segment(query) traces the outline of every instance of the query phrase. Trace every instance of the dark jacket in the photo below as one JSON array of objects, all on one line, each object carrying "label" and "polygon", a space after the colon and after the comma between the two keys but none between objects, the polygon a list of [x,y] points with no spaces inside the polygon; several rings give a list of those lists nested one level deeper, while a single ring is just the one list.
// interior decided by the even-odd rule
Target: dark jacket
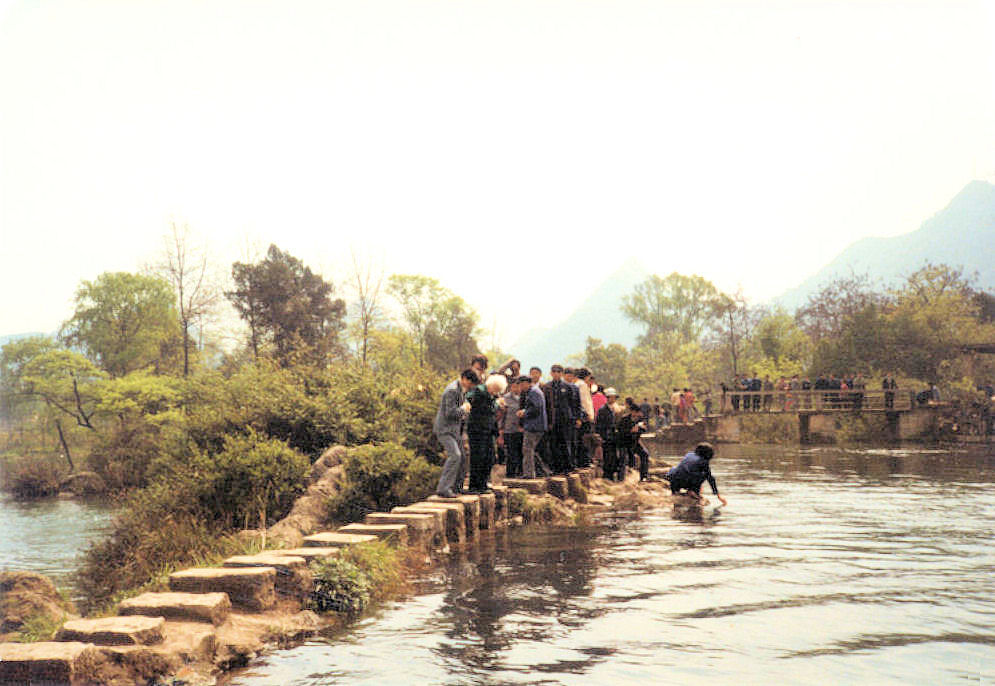
[{"label": "dark jacket", "polygon": [[[625,414],[616,422],[616,430],[617,444],[620,449],[626,449],[633,448],[638,442],[643,430],[633,431],[638,422],[634,420],[631,414]],[[645,421],[640,418],[639,422]]]},{"label": "dark jacket", "polygon": [[525,431],[532,432],[545,432],[548,428],[548,424],[546,412],[546,402],[543,394],[538,387],[532,386],[527,393],[525,403],[523,407],[524,414],[522,418],[522,427]]},{"label": "dark jacket", "polygon": [[690,491],[698,491],[706,480],[711,487],[714,494],[719,495],[715,479],[710,470],[710,460],[705,459],[693,452],[688,452],[679,464],[668,471],[667,478],[673,490],[684,488]]},{"label": "dark jacket", "polygon": [[480,384],[466,393],[465,400],[470,403],[471,409],[467,419],[467,433],[479,435],[488,433],[497,434],[496,415],[496,400],[487,390],[484,385]]},{"label": "dark jacket", "polygon": [[561,379],[551,381],[543,388],[547,409],[547,416],[550,428],[563,424],[571,424],[580,414],[580,402],[579,391],[576,386]]},{"label": "dark jacket", "polygon": [[606,404],[601,407],[596,416],[595,426],[595,430],[601,437],[604,445],[615,444],[615,415],[610,405]]}]

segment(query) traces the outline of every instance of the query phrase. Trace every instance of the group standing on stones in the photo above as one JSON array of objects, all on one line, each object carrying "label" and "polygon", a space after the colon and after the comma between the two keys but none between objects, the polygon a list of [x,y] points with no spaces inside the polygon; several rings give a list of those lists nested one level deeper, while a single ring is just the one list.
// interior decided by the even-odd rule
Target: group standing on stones
[{"label": "group standing on stones", "polygon": [[[436,494],[449,498],[463,491],[464,478],[469,475],[468,493],[486,492],[491,469],[497,460],[504,461],[508,478],[529,478],[566,473],[595,464],[601,465],[605,479],[624,480],[628,469],[638,467],[641,481],[648,478],[649,452],[640,444],[640,436],[646,431],[653,408],[637,404],[631,397],[620,403],[616,389],[599,387],[591,370],[553,365],[550,369],[551,380],[542,384],[542,369],[533,366],[527,375],[521,374],[521,363],[513,359],[488,374],[486,356],[475,356],[467,369],[444,389],[433,429],[446,454]],[[690,406],[695,402],[691,393]]]}]

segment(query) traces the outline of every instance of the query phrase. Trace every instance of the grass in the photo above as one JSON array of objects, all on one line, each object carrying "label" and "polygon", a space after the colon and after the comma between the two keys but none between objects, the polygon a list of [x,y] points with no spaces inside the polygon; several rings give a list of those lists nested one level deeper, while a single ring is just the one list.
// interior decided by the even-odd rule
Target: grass
[{"label": "grass", "polygon": [[56,633],[65,621],[65,614],[61,619],[56,619],[44,614],[40,614],[28,618],[23,623],[15,638],[15,642],[30,643],[53,640]]}]

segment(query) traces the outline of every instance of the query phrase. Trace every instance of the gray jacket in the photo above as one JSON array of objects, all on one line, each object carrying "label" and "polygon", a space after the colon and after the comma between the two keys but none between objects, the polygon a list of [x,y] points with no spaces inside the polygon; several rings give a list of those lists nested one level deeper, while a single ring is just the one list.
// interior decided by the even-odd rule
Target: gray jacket
[{"label": "gray jacket", "polygon": [[440,405],[433,423],[433,430],[436,435],[450,435],[458,437],[462,434],[462,429],[466,416],[462,408],[465,398],[465,393],[457,379],[451,382],[444,390],[441,398]]}]

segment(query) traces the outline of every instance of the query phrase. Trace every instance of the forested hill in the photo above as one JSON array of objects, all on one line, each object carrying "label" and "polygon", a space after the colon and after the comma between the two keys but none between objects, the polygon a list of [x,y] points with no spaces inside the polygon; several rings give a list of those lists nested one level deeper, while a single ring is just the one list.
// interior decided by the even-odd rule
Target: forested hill
[{"label": "forested hill", "polygon": [[584,302],[564,319],[548,328],[534,329],[525,334],[509,348],[509,353],[520,359],[526,367],[536,365],[546,370],[551,364],[565,362],[568,356],[583,354],[587,337],[599,338],[605,343],[620,343],[628,347],[632,346],[642,331],[642,327],[626,319],[620,310],[623,296],[631,294],[635,286],[649,276],[649,272],[638,260],[630,259],[617,270],[606,278]]},{"label": "forested hill", "polygon": [[792,310],[805,303],[808,297],[834,278],[851,274],[869,274],[872,279],[881,279],[884,285],[892,285],[897,279],[918,269],[926,262],[941,263],[964,269],[965,274],[978,273],[978,286],[992,291],[995,286],[995,185],[979,180],[970,183],[943,209],[912,232],[891,238],[866,238],[853,243],[825,267],[797,287],[786,292],[774,301]]}]

